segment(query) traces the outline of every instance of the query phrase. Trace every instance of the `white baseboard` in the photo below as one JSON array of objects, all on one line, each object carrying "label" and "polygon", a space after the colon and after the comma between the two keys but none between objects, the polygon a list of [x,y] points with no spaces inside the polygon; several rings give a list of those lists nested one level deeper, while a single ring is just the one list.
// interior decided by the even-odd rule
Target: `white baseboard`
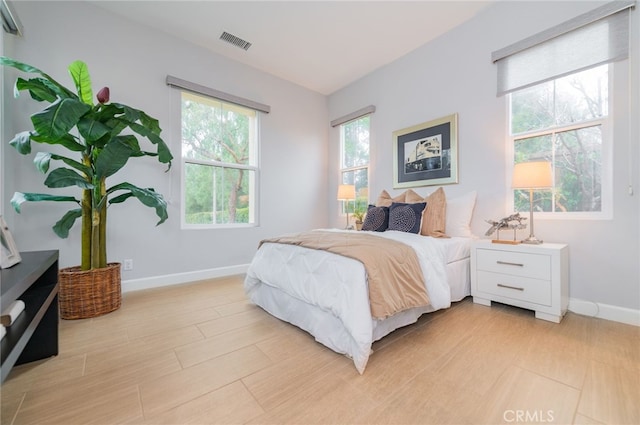
[{"label": "white baseboard", "polygon": [[627,308],[610,305],[572,298],[569,301],[569,310],[577,314],[619,322],[636,326],[640,326],[640,310],[636,310]]},{"label": "white baseboard", "polygon": [[146,278],[126,280],[122,280],[122,292],[127,292],[154,288],[187,283],[201,280],[224,277],[246,273],[249,264],[225,267],[173,274]]}]

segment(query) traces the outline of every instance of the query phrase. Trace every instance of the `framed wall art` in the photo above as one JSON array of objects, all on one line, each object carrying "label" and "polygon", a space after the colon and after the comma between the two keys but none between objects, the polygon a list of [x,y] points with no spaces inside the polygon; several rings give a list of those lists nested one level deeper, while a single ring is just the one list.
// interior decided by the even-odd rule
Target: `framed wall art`
[{"label": "framed wall art", "polygon": [[20,254],[17,248],[7,225],[2,216],[0,216],[0,268],[5,269],[10,267],[20,262],[21,258]]},{"label": "framed wall art", "polygon": [[394,188],[404,188],[458,183],[458,151],[457,128],[457,114],[453,114],[444,117],[393,132]]}]

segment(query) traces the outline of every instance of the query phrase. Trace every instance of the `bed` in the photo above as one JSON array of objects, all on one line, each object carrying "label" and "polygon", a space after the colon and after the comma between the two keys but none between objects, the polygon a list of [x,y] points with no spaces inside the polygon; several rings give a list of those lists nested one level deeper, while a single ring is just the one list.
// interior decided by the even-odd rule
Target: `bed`
[{"label": "bed", "polygon": [[[319,342],[336,352],[350,357],[359,373],[364,373],[373,343],[399,328],[416,322],[422,314],[450,307],[452,302],[460,301],[470,294],[470,246],[475,237],[471,232],[470,223],[476,197],[475,191],[453,199],[447,199],[441,188],[424,198],[410,190],[392,199],[384,190],[375,204],[409,207],[422,201],[427,205],[422,213],[415,207],[415,214],[422,214],[419,231],[398,231],[389,224],[366,232],[356,232],[352,230],[318,229],[319,234],[340,237],[369,238],[382,253],[392,251],[386,246],[400,247],[414,258],[414,264],[421,274],[418,279],[422,290],[426,289],[427,301],[406,306],[390,315],[374,315],[376,303],[371,294],[375,283],[370,264],[366,266],[359,260],[323,250],[287,243],[278,238],[264,240],[255,254],[246,274],[244,286],[248,298],[267,312],[308,332]],[[364,223],[376,221],[373,207],[381,208],[371,205]],[[316,235],[312,232],[305,232],[305,236]],[[384,257],[381,262],[389,261]]]},{"label": "bed", "polygon": [[430,304],[405,310],[385,319],[372,319],[367,290],[367,278],[363,264],[356,260],[327,252],[293,245],[274,243],[264,243],[257,252],[248,270],[244,283],[246,292],[250,300],[275,317],[295,325],[308,332],[319,342],[336,352],[349,356],[360,374],[364,372],[373,343],[396,329],[414,323],[422,314],[446,308],[470,294],[469,267],[469,255],[472,238],[460,237],[440,239],[402,232],[389,231],[371,234],[378,237],[387,238],[405,243],[413,247],[417,254],[425,277]]}]

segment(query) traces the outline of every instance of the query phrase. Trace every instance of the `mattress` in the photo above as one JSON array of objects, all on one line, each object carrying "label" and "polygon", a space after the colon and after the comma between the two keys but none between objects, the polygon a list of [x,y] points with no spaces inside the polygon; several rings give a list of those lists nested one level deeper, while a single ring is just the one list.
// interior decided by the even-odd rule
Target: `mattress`
[{"label": "mattress", "polygon": [[413,247],[418,257],[425,279],[427,289],[431,302],[428,306],[409,309],[383,320],[373,320],[370,312],[365,267],[358,261],[327,252],[290,245],[266,243],[256,252],[245,278],[245,290],[250,300],[274,316],[298,326],[313,335],[317,341],[337,352],[350,356],[359,372],[363,373],[371,351],[371,344],[396,329],[414,322],[424,313],[450,307],[451,302],[469,295],[469,255],[472,238],[455,238],[439,239],[400,232],[389,231],[373,234],[405,243]]},{"label": "mattress", "polygon": [[433,242],[441,244],[445,247],[446,253],[446,263],[448,264],[453,263],[460,260],[465,259],[470,257],[471,242],[475,239],[472,238],[458,237],[453,237],[449,238],[438,238]]}]

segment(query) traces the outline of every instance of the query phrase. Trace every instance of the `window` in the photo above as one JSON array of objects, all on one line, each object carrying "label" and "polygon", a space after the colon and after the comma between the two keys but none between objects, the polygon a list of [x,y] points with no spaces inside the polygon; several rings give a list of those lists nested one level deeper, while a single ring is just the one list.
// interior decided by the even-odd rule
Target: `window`
[{"label": "window", "polygon": [[250,225],[256,223],[258,163],[258,150],[257,129],[258,119],[256,110],[240,106],[209,97],[182,91],[181,96],[181,127],[183,171],[183,223],[188,226]]},{"label": "window", "polygon": [[[349,212],[353,212],[353,208],[366,211],[368,203],[368,181],[370,134],[370,115],[366,115],[340,125],[341,153],[341,170],[340,168],[341,178],[340,183],[355,185],[356,193],[355,203],[350,205]],[[343,205],[343,214],[347,211]]]},{"label": "window", "polygon": [[[629,59],[629,33],[630,9],[634,7],[636,0],[619,0],[609,2],[560,24],[493,52],[492,59],[497,66],[497,96],[509,94],[509,122],[513,157],[508,160],[511,164],[534,160],[548,160],[553,168],[553,191],[534,191],[538,199],[534,207],[551,217],[611,218],[612,212],[612,148],[610,105],[610,83],[615,63]],[[524,192],[510,190],[515,211],[526,211],[527,197]]]},{"label": "window", "polygon": [[[586,213],[592,218],[608,210],[611,195],[606,182],[610,180],[611,169],[606,158],[610,158],[611,142],[607,132],[609,117],[609,65],[603,65],[510,93],[510,131],[513,150],[513,163],[545,159],[551,163],[554,177],[554,190],[539,190],[534,192],[535,206],[539,211],[555,213],[564,217]],[[529,212],[529,192],[525,190],[513,190],[514,211]]]}]

